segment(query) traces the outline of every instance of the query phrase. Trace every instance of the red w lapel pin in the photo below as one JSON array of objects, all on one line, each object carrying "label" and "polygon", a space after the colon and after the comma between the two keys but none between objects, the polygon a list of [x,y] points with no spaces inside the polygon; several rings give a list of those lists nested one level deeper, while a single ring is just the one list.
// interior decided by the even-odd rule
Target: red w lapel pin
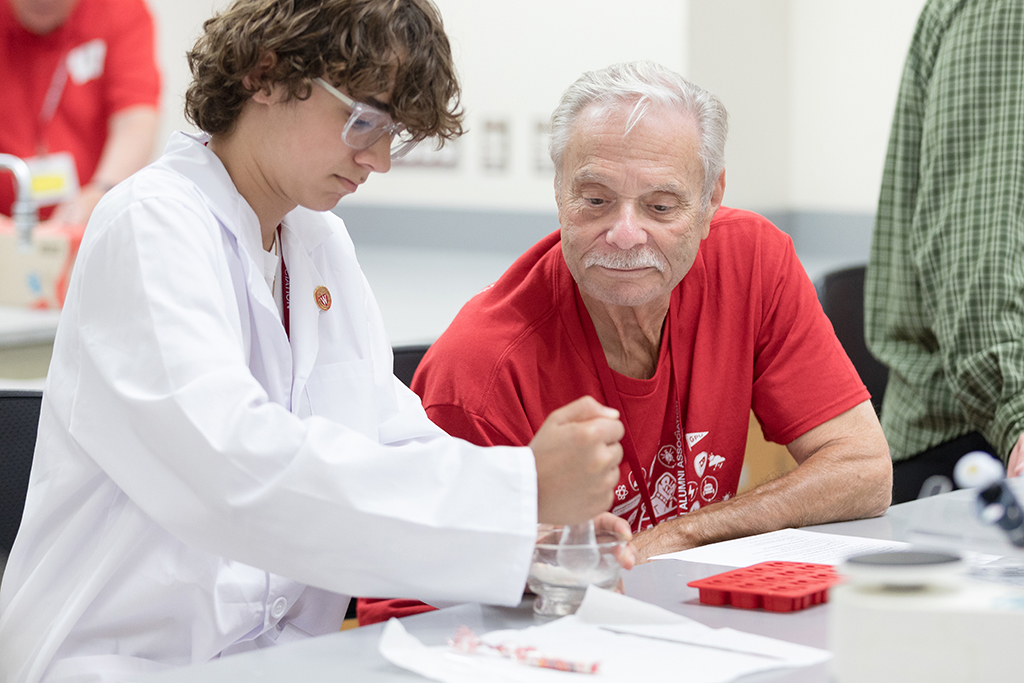
[{"label": "red w lapel pin", "polygon": [[316,288],[314,292],[314,297],[318,306],[321,310],[326,311],[330,309],[332,301],[331,295],[327,287],[321,285]]}]

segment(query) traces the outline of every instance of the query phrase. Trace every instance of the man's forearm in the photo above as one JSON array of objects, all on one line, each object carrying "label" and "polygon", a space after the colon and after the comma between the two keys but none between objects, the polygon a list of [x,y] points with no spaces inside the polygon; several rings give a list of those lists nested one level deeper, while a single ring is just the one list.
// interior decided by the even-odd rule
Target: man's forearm
[{"label": "man's forearm", "polygon": [[[875,516],[885,513],[891,499],[892,471],[888,448],[877,422],[872,426],[866,416],[853,414],[855,418],[865,418],[861,424],[846,425],[844,433],[829,435],[804,459],[796,470],[734,498],[705,507],[638,534],[634,539],[643,560],[658,554],[677,551],[710,543],[792,527],[798,527]],[[849,413],[864,413],[860,406]]]},{"label": "man's forearm", "polygon": [[118,183],[147,164],[152,158],[159,118],[156,109],[150,106],[135,106],[112,115],[109,124],[108,137],[92,181],[106,186]]}]

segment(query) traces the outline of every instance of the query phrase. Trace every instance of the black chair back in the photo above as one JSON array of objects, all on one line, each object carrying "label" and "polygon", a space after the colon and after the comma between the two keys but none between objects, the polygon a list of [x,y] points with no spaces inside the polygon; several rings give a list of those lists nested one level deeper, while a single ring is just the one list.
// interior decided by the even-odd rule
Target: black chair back
[{"label": "black chair back", "polygon": [[876,412],[880,412],[888,376],[888,369],[869,352],[866,346],[864,324],[864,284],[866,266],[855,266],[834,271],[827,274],[816,283],[818,297],[824,311],[831,321],[836,334],[869,392]]},{"label": "black chair back", "polygon": [[394,363],[394,374],[407,386],[411,386],[412,379],[419,363],[428,349],[430,344],[425,344],[421,345],[413,345],[393,347]]},{"label": "black chair back", "polygon": [[0,390],[0,551],[6,554],[10,551],[19,527],[23,512],[32,460],[35,446],[42,395],[41,391]]}]

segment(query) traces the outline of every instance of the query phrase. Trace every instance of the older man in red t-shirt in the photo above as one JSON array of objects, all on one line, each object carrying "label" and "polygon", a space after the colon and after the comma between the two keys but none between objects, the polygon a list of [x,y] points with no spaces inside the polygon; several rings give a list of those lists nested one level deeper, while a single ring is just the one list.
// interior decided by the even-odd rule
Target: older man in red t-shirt
[{"label": "older man in red t-shirt", "polygon": [[[561,229],[532,247],[495,284],[469,301],[424,359],[413,382],[431,419],[451,434],[485,445],[528,443],[550,409],[587,393],[620,411],[627,432],[613,512],[630,522],[641,558],[762,532],[878,515],[886,510],[891,498],[891,465],[886,442],[864,386],[836,338],[787,236],[757,214],[723,207],[726,112],[716,97],[652,63],[631,63],[586,74],[566,92],[553,117],[551,146]],[[751,409],[770,440],[786,444],[799,466],[792,472],[737,496]],[[359,608],[362,623],[424,610],[422,605],[364,600]]]},{"label": "older man in red t-shirt", "polygon": [[[0,0],[0,70],[4,75],[0,111],[0,151],[29,161],[37,191],[44,192],[42,218],[53,218],[69,224],[84,224],[103,193],[151,160],[157,130],[160,81],[155,59],[153,21],[144,0]],[[11,176],[0,172],[0,213],[10,215],[14,197]],[[56,186],[57,193],[45,194]]]}]

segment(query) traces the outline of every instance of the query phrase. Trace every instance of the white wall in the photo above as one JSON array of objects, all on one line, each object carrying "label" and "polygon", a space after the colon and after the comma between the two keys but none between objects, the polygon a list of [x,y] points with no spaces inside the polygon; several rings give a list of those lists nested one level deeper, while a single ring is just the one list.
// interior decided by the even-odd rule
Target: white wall
[{"label": "white wall", "polygon": [[[892,110],[906,48],[923,0],[640,0],[630,3],[614,0],[436,0],[446,23],[463,83],[469,133],[443,159],[459,158],[455,169],[398,168],[360,188],[358,195],[345,199],[350,204],[541,211],[553,210],[550,168],[538,169],[537,158],[543,143],[534,130],[538,121],[546,121],[562,90],[583,71],[622,60],[646,58],[660,61],[720,95],[731,112],[731,132],[727,155],[727,203],[763,211],[874,212]],[[181,114],[181,97],[189,78],[184,58],[204,19],[228,0],[149,0],[159,23],[159,47],[166,85],[162,142],[169,131],[186,125]],[[506,170],[484,170],[487,121],[506,121],[510,144]]]},{"label": "white wall", "polygon": [[175,130],[193,130],[185,120],[182,112],[184,93],[190,80],[190,76],[184,53],[190,49],[200,32],[202,23],[214,13],[215,9],[226,5],[228,0],[147,0],[156,22],[157,30],[157,51],[163,79],[163,88],[161,114],[161,128],[158,136],[156,154],[160,153],[170,133]]},{"label": "white wall", "polygon": [[892,112],[907,49],[923,0],[691,0],[690,78],[721,96],[730,112],[731,128],[727,154],[727,204],[764,211],[875,212]]},{"label": "white wall", "polygon": [[[627,59],[652,59],[678,70],[685,70],[686,3],[675,0],[648,0],[630,3],[619,0],[518,0],[514,3],[483,0],[436,0],[451,38],[456,62],[463,84],[469,133],[459,141],[459,168],[440,172],[397,167],[390,178],[367,184],[353,200],[363,203],[396,202],[407,205],[443,205],[454,200],[459,206],[503,210],[548,210],[553,208],[552,172],[546,150],[546,138],[537,135],[537,123],[546,124],[563,90],[584,71]],[[506,171],[484,170],[486,121],[507,121],[509,133],[509,163]]]},{"label": "white wall", "polygon": [[691,0],[691,28],[688,43],[690,70],[686,75],[689,79],[716,94],[730,113],[730,129],[726,152],[726,188],[725,201],[727,205],[763,211],[784,210],[790,206],[792,153],[791,109],[792,75],[789,63],[791,32],[788,10],[789,0]]},{"label": "white wall", "polygon": [[790,207],[800,210],[852,211],[875,211],[893,111],[906,53],[923,0],[791,0],[790,11],[792,45],[789,68],[792,75],[791,124],[792,153]]}]

